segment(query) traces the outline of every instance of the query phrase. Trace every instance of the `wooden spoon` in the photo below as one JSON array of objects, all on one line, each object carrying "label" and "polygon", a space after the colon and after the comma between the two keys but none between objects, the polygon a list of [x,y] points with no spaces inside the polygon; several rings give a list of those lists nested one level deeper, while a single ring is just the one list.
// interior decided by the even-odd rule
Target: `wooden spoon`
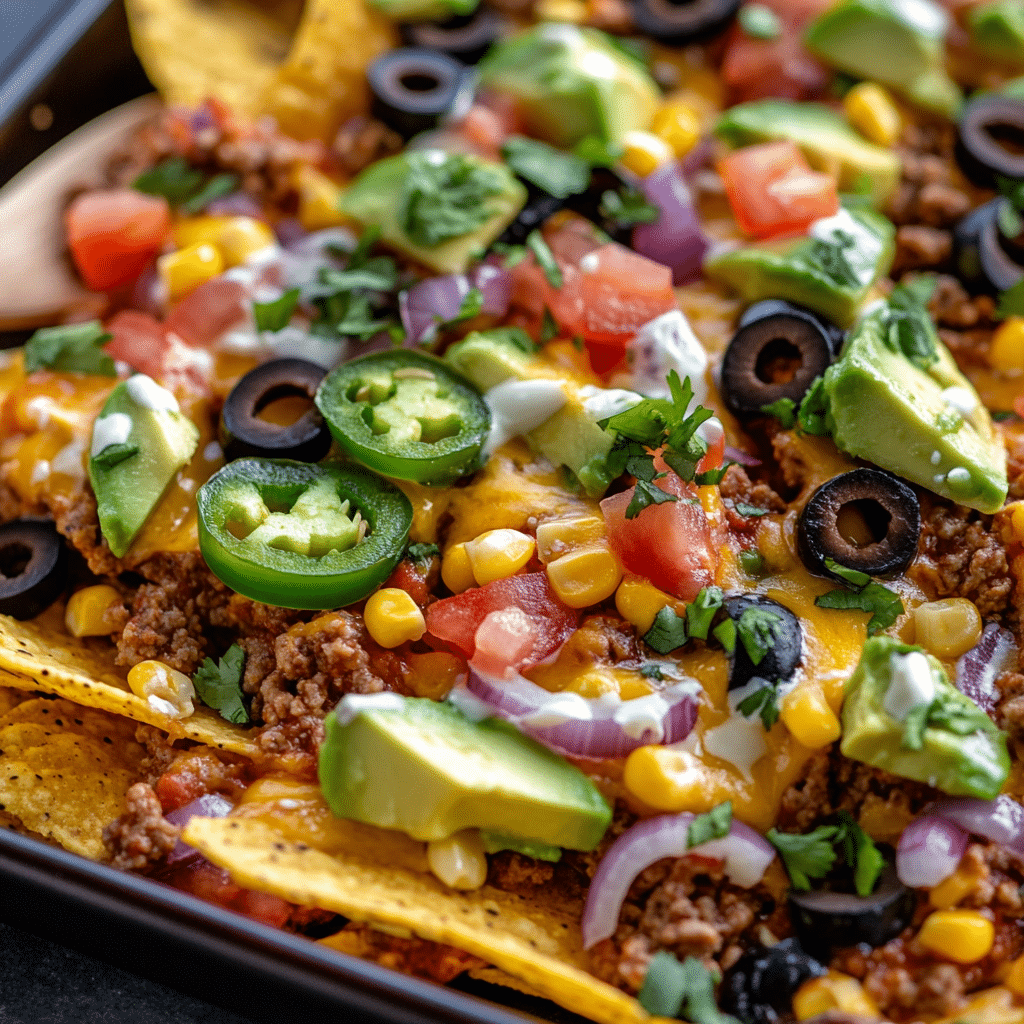
[{"label": "wooden spoon", "polygon": [[107,161],[138,126],[156,113],[160,101],[152,95],[135,99],[91,121],[46,151],[0,189],[0,225],[4,225],[0,252],[0,331],[25,329],[59,322],[73,307],[102,299],[85,289],[74,270],[67,251],[62,215],[70,191],[102,182]]}]

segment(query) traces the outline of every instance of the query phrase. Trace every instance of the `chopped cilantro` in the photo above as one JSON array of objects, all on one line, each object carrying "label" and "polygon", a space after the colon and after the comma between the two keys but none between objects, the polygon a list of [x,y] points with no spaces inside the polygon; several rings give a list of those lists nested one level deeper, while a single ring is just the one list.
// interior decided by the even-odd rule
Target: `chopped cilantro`
[{"label": "chopped cilantro", "polygon": [[770,514],[768,510],[742,502],[735,502],[733,505],[734,510],[739,514],[745,517],[758,517]]},{"label": "chopped cilantro", "polygon": [[484,224],[491,215],[490,205],[485,201],[501,192],[501,180],[496,172],[469,159],[464,154],[447,154],[438,161],[432,152],[410,156],[399,205],[399,221],[403,231],[417,245],[432,248],[452,238],[464,236]]},{"label": "chopped cilantro", "polygon": [[1004,422],[1016,418],[1016,413],[1011,410],[998,410],[991,412],[991,417],[994,422]]},{"label": "chopped cilantro", "polygon": [[504,265],[506,269],[511,269],[520,263],[526,258],[528,251],[524,245],[509,244],[504,242],[498,241],[492,246],[492,250],[497,254],[504,257]]},{"label": "chopped cilantro", "polygon": [[765,564],[764,559],[760,552],[755,549],[745,549],[739,553],[738,560],[740,567],[746,575],[753,577],[759,577],[765,574]]},{"label": "chopped cilantro", "polygon": [[737,710],[746,717],[750,718],[756,714],[760,717],[766,730],[770,730],[778,720],[779,716],[778,696],[775,687],[766,681],[763,686],[753,692],[737,705]]},{"label": "chopped cilantro", "polygon": [[1001,292],[999,296],[996,316],[1000,319],[1005,319],[1011,316],[1024,316],[1024,278],[1023,278],[1008,289]]},{"label": "chopped cilantro", "polygon": [[215,200],[231,193],[238,187],[239,179],[237,175],[230,173],[222,173],[213,176],[206,181],[195,194],[186,199],[181,205],[181,211],[188,215],[197,215],[208,205]]},{"label": "chopped cilantro", "polygon": [[687,619],[678,615],[670,606],[665,606],[658,613],[650,629],[643,637],[644,642],[654,650],[661,654],[666,654],[683,646],[689,639],[687,628]]},{"label": "chopped cilantro", "polygon": [[87,373],[105,376],[116,376],[114,361],[101,347],[112,339],[112,335],[104,331],[98,320],[83,323],[39,329],[27,341],[24,348],[24,365],[26,372],[31,373],[41,369],[50,369],[60,372],[72,372]]},{"label": "chopped cilantro", "polygon": [[797,414],[797,421],[800,429],[803,433],[817,436],[823,436],[831,433],[834,425],[831,421],[831,413],[824,387],[824,380],[823,376],[818,376],[812,382],[800,403]]},{"label": "chopped cilantro", "polygon": [[416,543],[408,545],[407,554],[411,561],[418,565],[426,565],[434,558],[440,556],[440,549],[437,544],[429,543]]},{"label": "chopped cilantro", "polygon": [[689,635],[694,638],[706,640],[710,627],[716,613],[723,605],[723,593],[720,588],[713,586],[702,588],[692,603],[687,606],[686,612]]},{"label": "chopped cilantro", "polygon": [[139,453],[139,446],[128,443],[109,444],[97,454],[91,457],[92,464],[103,469],[110,469]]},{"label": "chopped cilantro", "polygon": [[796,424],[796,405],[792,399],[784,397],[773,403],[763,405],[760,411],[777,419],[784,429],[790,429]]},{"label": "chopped cilantro", "polygon": [[283,293],[278,299],[265,303],[254,302],[252,307],[256,326],[261,331],[278,332],[287,326],[298,303],[300,295],[300,288],[293,288]]},{"label": "chopped cilantro", "polygon": [[[1015,212],[1024,212],[1024,181],[997,175],[996,183],[999,191],[1010,203],[1001,205],[1001,209],[1009,208]],[[1005,233],[1012,238],[1015,233],[1011,230]]]},{"label": "chopped cilantro", "polygon": [[724,838],[730,831],[732,819],[732,806],[731,801],[726,801],[713,808],[708,812],[696,816],[690,824],[687,835],[687,846],[690,848],[715,839]]},{"label": "chopped cilantro", "polygon": [[779,852],[794,888],[805,891],[811,888],[810,880],[824,877],[831,869],[836,859],[836,854],[833,844],[839,832],[837,826],[820,826],[812,832],[805,834],[783,833],[774,828],[768,831],[766,838]]},{"label": "chopped cilantro", "polygon": [[924,742],[924,732],[926,728],[939,728],[963,737],[979,731],[989,732],[996,731],[996,727],[987,713],[975,705],[967,706],[949,695],[939,695],[932,702],[919,704],[909,711],[905,719],[901,745],[904,749],[921,750]]},{"label": "chopped cilantro", "polygon": [[597,136],[587,136],[576,145],[573,151],[574,155],[585,161],[593,167],[611,167],[623,156],[623,149],[621,145],[615,142],[607,141]]},{"label": "chopped cilantro", "polygon": [[558,337],[560,330],[549,309],[545,305],[540,332],[540,341],[544,343]]},{"label": "chopped cilantro", "polygon": [[194,169],[183,157],[178,156],[167,159],[137,176],[132,185],[135,189],[146,194],[162,196],[174,207],[180,207],[183,213],[190,215],[197,214],[215,199],[230,193],[238,186],[239,180],[237,175],[226,173],[215,175],[207,179],[201,171]]},{"label": "chopped cilantro", "polygon": [[718,972],[707,969],[700,960],[689,955],[682,963],[672,954],[662,949],[650,960],[644,982],[637,997],[643,1008],[653,1015],[672,1018],[682,1015],[694,1024],[739,1024],[736,1018],[719,1012],[713,991],[720,978]]},{"label": "chopped cilantro", "polygon": [[836,841],[843,844],[846,863],[854,868],[854,883],[857,894],[862,897],[867,897],[873,892],[879,876],[885,864],[885,859],[869,835],[862,829],[847,811],[839,811],[840,825]]},{"label": "chopped cilantro", "polygon": [[820,271],[839,287],[856,287],[861,283],[846,254],[846,250],[856,246],[856,238],[847,232],[837,229],[832,234],[833,240],[813,239],[807,254],[808,260]]},{"label": "chopped cilantro", "polygon": [[659,208],[650,203],[642,193],[636,190],[625,187],[617,191],[610,190],[603,192],[599,208],[601,215],[621,228],[626,228],[641,224],[651,224],[657,222],[661,212]]},{"label": "chopped cilantro", "polygon": [[576,155],[561,151],[545,143],[518,135],[512,135],[503,143],[502,154],[509,167],[520,177],[552,196],[561,199],[587,191],[590,179],[590,166],[587,161]]},{"label": "chopped cilantro", "polygon": [[753,39],[770,40],[778,39],[782,33],[782,24],[777,14],[769,8],[759,3],[747,3],[742,5],[737,13],[737,20],[744,34]]},{"label": "chopped cilantro", "polygon": [[815,605],[822,608],[843,610],[848,609],[858,609],[872,614],[868,624],[868,631],[871,636],[890,627],[905,610],[902,601],[897,593],[876,582],[872,582],[856,592],[845,588],[838,588],[821,595],[815,599]]},{"label": "chopped cilantro", "polygon": [[193,676],[193,681],[197,694],[204,703],[218,711],[223,718],[236,724],[247,725],[250,719],[243,700],[241,684],[245,653],[239,645],[233,644],[216,665],[208,656]]},{"label": "chopped cilantro", "polygon": [[552,288],[559,289],[563,286],[563,274],[551,250],[539,229],[535,229],[527,235],[526,243],[527,247],[534,256],[545,277]]},{"label": "chopped cilantro", "polygon": [[528,354],[536,353],[537,347],[531,338],[521,327],[497,327],[488,331],[488,336],[501,343],[508,343]]},{"label": "chopped cilantro", "polygon": [[764,608],[753,605],[744,609],[737,624],[738,637],[753,665],[758,666],[769,650],[773,648],[782,625],[782,620],[779,615]]},{"label": "chopped cilantro", "polygon": [[869,575],[860,571],[841,565],[833,559],[825,557],[825,567],[832,573],[854,588],[859,589],[867,585],[871,579]]},{"label": "chopped cilantro", "polygon": [[890,304],[894,303],[905,308],[910,301],[923,308],[927,306],[933,295],[938,284],[938,275],[930,272],[916,274],[903,278],[899,284],[891,292],[888,300]]},{"label": "chopped cilantro", "polygon": [[727,461],[721,466],[717,468],[694,474],[693,481],[700,486],[719,484],[726,474],[728,470],[734,463]]},{"label": "chopped cilantro", "polygon": [[652,678],[658,680],[664,680],[664,675],[660,665],[653,662],[648,662],[641,666],[639,670],[640,674],[646,678]]},{"label": "chopped cilantro", "polygon": [[731,654],[735,651],[736,635],[736,624],[731,618],[727,618],[712,629],[712,635],[720,642],[727,653]]}]

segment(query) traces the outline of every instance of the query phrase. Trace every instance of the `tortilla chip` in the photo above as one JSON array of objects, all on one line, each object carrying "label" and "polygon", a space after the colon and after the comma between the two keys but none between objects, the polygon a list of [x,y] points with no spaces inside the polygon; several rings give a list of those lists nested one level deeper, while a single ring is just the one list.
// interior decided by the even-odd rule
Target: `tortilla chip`
[{"label": "tortilla chip", "polygon": [[102,710],[154,726],[168,733],[172,739],[186,738],[253,758],[259,748],[241,727],[226,721],[210,708],[200,706],[188,719],[176,720],[152,709],[144,699],[132,693],[123,674],[114,661],[114,652],[58,631],[43,618],[23,622],[0,614],[0,686],[22,690],[41,691],[64,697],[78,704]]},{"label": "tortilla chip", "polygon": [[448,889],[431,875],[416,873],[344,852],[332,857],[301,843],[288,842],[266,824],[255,819],[191,819],[182,838],[231,874],[236,884],[274,894],[299,905],[325,908],[355,920],[408,929],[419,937],[456,947],[484,959],[529,986],[535,993],[602,1024],[636,1024],[651,1019],[634,999],[589,974],[578,925],[578,903],[559,907],[557,895],[546,894],[544,901],[525,898],[487,886],[469,893]]},{"label": "tortilla chip", "polygon": [[0,687],[0,714],[5,714],[27,698],[22,690],[5,687]]},{"label": "tortilla chip", "polygon": [[9,818],[6,823],[49,840],[92,860],[105,857],[102,828],[123,812],[126,791],[138,778],[144,748],[134,741],[134,723],[94,709],[80,707],[67,701],[40,698],[23,701],[0,718],[0,808]]},{"label": "tortilla chip", "polygon": [[544,998],[541,994],[517,978],[498,968],[491,966],[477,967],[465,972],[473,979],[513,990],[532,997]]}]

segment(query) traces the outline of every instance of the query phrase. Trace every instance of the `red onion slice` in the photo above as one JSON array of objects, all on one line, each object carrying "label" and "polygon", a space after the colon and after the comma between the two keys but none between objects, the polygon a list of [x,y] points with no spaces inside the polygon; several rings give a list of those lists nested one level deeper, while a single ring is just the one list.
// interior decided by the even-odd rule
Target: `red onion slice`
[{"label": "red onion slice", "polygon": [[623,757],[642,745],[676,743],[686,738],[696,721],[698,683],[687,680],[658,693],[622,702],[616,694],[589,700],[573,692],[552,693],[518,674],[506,679],[483,671],[471,662],[467,687],[473,695],[491,707],[496,715],[511,722],[522,731],[558,753],[580,758],[611,759]]},{"label": "red onion slice", "polygon": [[937,801],[926,809],[929,816],[937,816],[954,824],[966,832],[983,837],[1001,845],[1020,856],[1024,856],[1024,806],[1009,796],[1003,794],[991,801],[974,798],[944,798]]},{"label": "red onion slice", "polygon": [[901,882],[911,888],[933,888],[956,870],[967,846],[969,836],[954,823],[933,814],[924,814],[904,829],[897,846],[896,857],[897,874]]},{"label": "red onion slice", "polygon": [[488,261],[482,263],[469,272],[469,278],[472,286],[480,290],[482,297],[482,312],[497,317],[502,317],[507,314],[512,297],[512,272],[504,267]]},{"label": "red onion slice", "polygon": [[994,684],[997,676],[1008,668],[1011,657],[1016,650],[1012,633],[995,623],[989,623],[985,627],[977,644],[958,659],[956,667],[955,686],[990,715],[996,706],[999,697]]},{"label": "red onion slice", "polygon": [[729,460],[747,468],[755,468],[762,465],[762,460],[742,450],[730,445],[726,445],[723,452],[725,459]]},{"label": "red onion slice", "polygon": [[406,345],[416,345],[432,340],[437,331],[438,324],[453,320],[458,317],[463,301],[472,286],[467,276],[453,274],[424,279],[401,293],[399,299],[401,320],[407,336]]},{"label": "red onion slice", "polygon": [[702,261],[708,246],[690,192],[678,163],[673,161],[659,168],[642,180],[640,186],[647,200],[661,211],[656,223],[637,225],[632,236],[633,248],[637,253],[672,269],[674,285],[680,285],[696,279],[701,273]]},{"label": "red onion slice", "polygon": [[639,822],[631,827],[614,842],[600,863],[591,883],[581,921],[584,949],[614,934],[623,902],[633,882],[642,871],[662,858],[692,855],[723,861],[726,875],[736,884],[748,888],[758,882],[775,856],[775,850],[759,833],[734,820],[726,837],[688,848],[688,834],[694,815],[684,812],[673,815],[662,815]]},{"label": "red onion slice", "polygon": [[259,220],[266,220],[263,210],[253,197],[243,192],[235,192],[213,200],[206,206],[204,211],[207,215],[230,216],[243,216]]},{"label": "red onion slice", "polygon": [[[231,810],[234,804],[220,794],[210,793],[205,794],[185,805],[170,812],[165,815],[166,820],[172,824],[184,827],[195,816],[215,818],[225,817]],[[173,864],[202,858],[199,851],[179,839],[167,858],[167,864]]]}]

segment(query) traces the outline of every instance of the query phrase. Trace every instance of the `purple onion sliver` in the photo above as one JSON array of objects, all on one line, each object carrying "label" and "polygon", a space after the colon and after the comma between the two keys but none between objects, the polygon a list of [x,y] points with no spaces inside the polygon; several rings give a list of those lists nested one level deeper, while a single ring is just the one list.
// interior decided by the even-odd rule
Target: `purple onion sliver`
[{"label": "purple onion sliver", "polygon": [[264,214],[258,203],[249,195],[243,192],[236,192],[213,200],[206,206],[205,211],[209,215],[232,216],[242,216],[264,221]]},{"label": "purple onion sliver", "polygon": [[898,877],[903,884],[913,888],[933,888],[955,871],[967,847],[968,835],[960,827],[943,817],[928,813],[918,818],[905,828],[898,842],[896,854],[896,865]]},{"label": "purple onion sliver", "polygon": [[507,268],[484,261],[470,272],[469,279],[472,286],[480,290],[482,297],[482,312],[501,318],[507,314],[512,297],[512,274]]},{"label": "purple onion sliver", "polygon": [[[165,814],[166,820],[172,824],[184,827],[194,816],[217,818],[226,816],[234,806],[229,800],[218,794],[210,793],[202,796],[181,807]],[[167,863],[171,864],[200,859],[203,857],[198,850],[179,839],[167,857]]]},{"label": "purple onion sliver", "polygon": [[280,244],[286,248],[292,249],[309,234],[296,218],[284,218],[274,223],[274,230]]},{"label": "purple onion sliver", "polygon": [[1024,856],[1024,807],[1013,798],[1004,794],[990,801],[976,798],[942,798],[927,808],[928,815],[941,817],[969,833],[981,836]]},{"label": "purple onion sliver", "polygon": [[990,715],[995,708],[999,698],[994,683],[998,675],[1005,670],[1010,657],[1015,649],[1013,634],[995,623],[988,623],[976,645],[959,658],[956,667],[955,686]]},{"label": "purple onion sliver", "polygon": [[681,170],[684,176],[688,178],[697,172],[711,165],[713,159],[715,147],[713,138],[708,135],[701,138],[696,144],[681,160]]},{"label": "purple onion sliver", "polygon": [[467,276],[451,274],[424,279],[402,293],[399,298],[401,320],[407,336],[407,343],[415,345],[431,339],[436,332],[438,324],[457,319],[463,300],[472,286]]},{"label": "purple onion sliver", "polygon": [[632,240],[634,251],[673,270],[673,284],[679,285],[695,279],[700,275],[703,259],[708,247],[691,195],[678,163],[673,161],[659,168],[642,180],[641,187],[646,199],[660,210],[660,217],[652,224],[642,224],[634,228]]},{"label": "purple onion sliver", "polygon": [[762,460],[740,449],[729,445],[725,445],[724,450],[724,455],[725,459],[732,461],[742,466],[750,468],[758,467],[762,465]]}]

